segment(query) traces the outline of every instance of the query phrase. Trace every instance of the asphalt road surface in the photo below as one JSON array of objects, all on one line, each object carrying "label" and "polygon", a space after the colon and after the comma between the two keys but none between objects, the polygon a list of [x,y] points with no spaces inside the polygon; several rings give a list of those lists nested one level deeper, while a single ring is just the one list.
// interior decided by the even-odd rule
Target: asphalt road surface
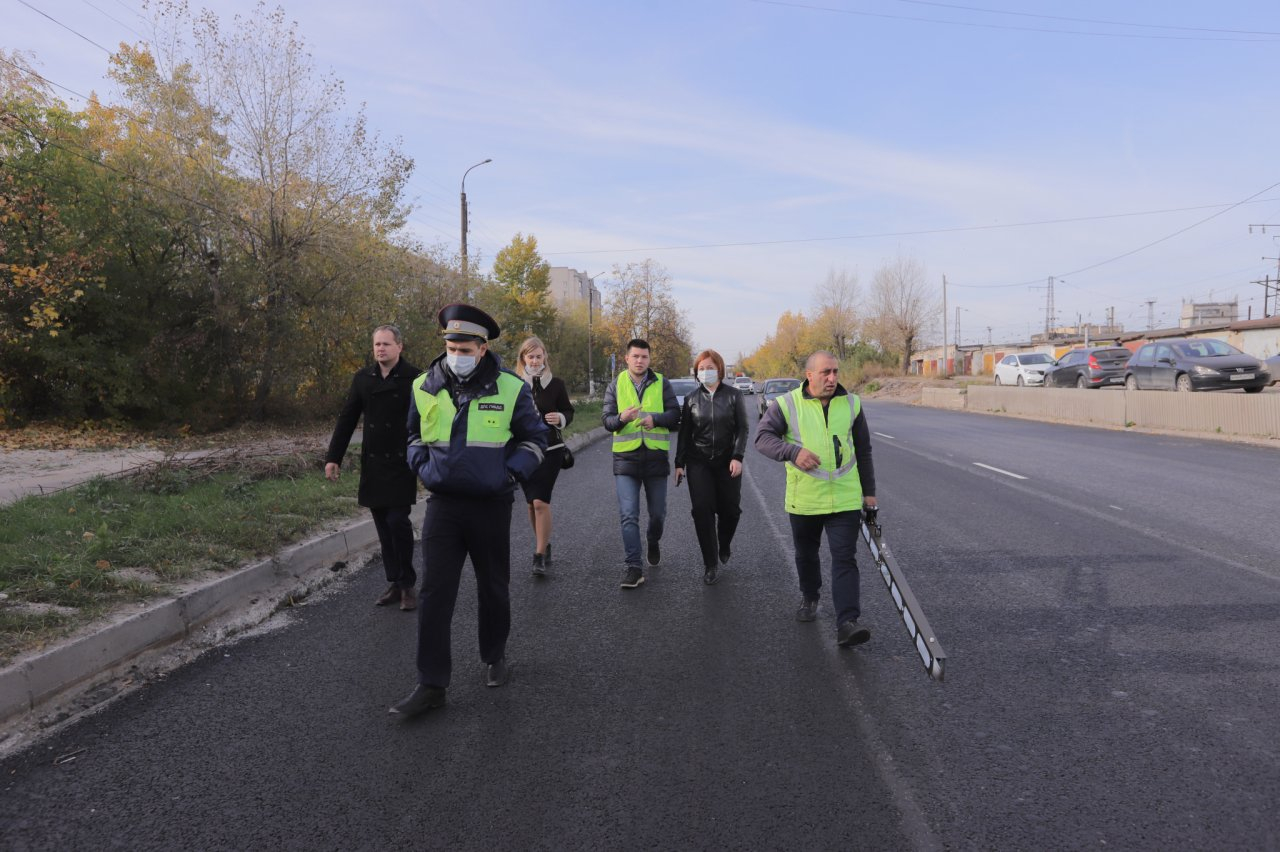
[{"label": "asphalt road surface", "polygon": [[671,490],[663,563],[639,590],[620,590],[621,552],[607,441],[582,451],[555,491],[554,577],[539,583],[527,574],[532,539],[519,501],[513,526],[513,681],[503,689],[486,689],[476,647],[474,584],[464,581],[454,622],[455,675],[448,708],[404,724],[387,716],[386,708],[413,688],[414,616],[371,606],[383,585],[376,567],[284,616],[276,628],[229,644],[0,765],[0,847],[7,849],[579,849],[1098,849],[1260,849],[1280,846],[1280,666],[1277,450],[1055,425],[870,401],[884,532],[949,655],[945,682],[928,679],[863,549],[863,618],[874,638],[856,650],[837,649],[829,597],[814,624],[796,623],[797,589],[782,501],[783,469],[750,450],[735,555],[718,586],[703,587],[685,487]]}]

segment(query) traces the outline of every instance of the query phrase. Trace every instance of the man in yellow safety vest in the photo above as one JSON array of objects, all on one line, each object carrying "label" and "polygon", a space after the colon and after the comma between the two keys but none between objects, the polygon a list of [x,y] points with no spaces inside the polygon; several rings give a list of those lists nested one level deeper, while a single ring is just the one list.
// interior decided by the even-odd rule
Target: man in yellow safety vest
[{"label": "man in yellow safety vest", "polygon": [[796,615],[798,621],[809,622],[815,620],[822,582],[820,558],[821,537],[825,528],[831,559],[832,600],[836,610],[837,643],[844,648],[868,641],[871,632],[857,622],[860,615],[859,580],[855,556],[863,506],[874,509],[876,502],[870,433],[859,397],[846,391],[838,382],[839,362],[833,354],[821,350],[811,355],[806,362],[804,385],[776,399],[759,422],[755,446],[764,456],[786,463],[785,509],[790,521],[802,599]]},{"label": "man in yellow safety vest", "polygon": [[613,466],[625,555],[625,570],[622,588],[633,589],[644,583],[639,525],[640,488],[644,488],[648,514],[646,563],[656,567],[660,561],[660,545],[666,514],[666,482],[670,470],[668,454],[671,434],[679,425],[680,410],[674,391],[664,376],[650,369],[650,346],[644,339],[631,339],[627,346],[625,359],[627,367],[606,389],[601,422],[613,435]]}]

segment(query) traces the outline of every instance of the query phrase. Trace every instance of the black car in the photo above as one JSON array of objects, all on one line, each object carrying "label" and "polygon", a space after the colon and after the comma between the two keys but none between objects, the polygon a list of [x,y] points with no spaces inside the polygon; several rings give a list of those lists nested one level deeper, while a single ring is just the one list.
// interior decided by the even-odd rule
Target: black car
[{"label": "black car", "polygon": [[683,402],[685,397],[697,389],[699,383],[696,379],[688,378],[676,378],[668,380],[676,396],[678,405],[683,406]]},{"label": "black car", "polygon": [[1245,354],[1223,341],[1214,338],[1145,343],[1131,358],[1125,370],[1125,385],[1128,390],[1156,389],[1186,391],[1242,389],[1249,393],[1258,393],[1271,382],[1271,374],[1258,359]]},{"label": "black car", "polygon": [[1125,367],[1132,353],[1127,348],[1111,346],[1074,349],[1064,354],[1046,371],[1044,383],[1046,387],[1100,388],[1109,385],[1119,386],[1124,383]]},{"label": "black car", "polygon": [[779,396],[795,389],[800,386],[802,380],[790,378],[773,378],[765,381],[762,386],[758,408],[758,413],[763,416],[769,405]]}]

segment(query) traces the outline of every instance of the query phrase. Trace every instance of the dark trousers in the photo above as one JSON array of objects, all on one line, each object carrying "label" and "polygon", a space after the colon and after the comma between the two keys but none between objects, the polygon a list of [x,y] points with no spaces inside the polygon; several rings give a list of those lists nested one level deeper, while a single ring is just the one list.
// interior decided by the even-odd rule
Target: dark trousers
[{"label": "dark trousers", "polygon": [[423,580],[420,596],[417,664],[420,684],[448,688],[451,676],[451,624],[464,563],[470,557],[476,578],[480,658],[486,664],[503,659],[510,628],[509,576],[510,572],[510,534],[512,498],[510,494],[492,498],[478,498],[432,495],[427,502],[422,537],[423,561]]},{"label": "dark trousers", "polygon": [[411,506],[374,508],[370,510],[373,518],[380,542],[386,580],[405,588],[414,588],[417,578],[413,563],[413,530],[410,518]]},{"label": "dark trousers", "polygon": [[795,558],[800,588],[806,600],[819,600],[822,583],[820,553],[821,535],[825,528],[831,558],[832,600],[837,614],[836,621],[837,625],[860,616],[860,590],[856,559],[856,549],[861,517],[861,511],[848,511],[821,515],[805,515],[789,514],[795,551]]},{"label": "dark trousers", "polygon": [[694,525],[705,568],[716,565],[720,551],[728,548],[732,542],[740,517],[741,476],[732,478],[729,473],[730,457],[710,462],[688,458],[686,469]]}]

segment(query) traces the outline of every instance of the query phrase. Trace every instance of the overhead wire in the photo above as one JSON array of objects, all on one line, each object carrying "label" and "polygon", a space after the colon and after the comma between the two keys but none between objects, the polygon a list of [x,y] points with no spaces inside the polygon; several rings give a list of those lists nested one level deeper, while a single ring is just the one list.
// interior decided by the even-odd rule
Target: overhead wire
[{"label": "overhead wire", "polygon": [[1191,32],[1207,32],[1240,35],[1259,35],[1280,37],[1280,32],[1227,29],[1132,22],[1098,19],[1080,18],[995,9],[940,2],[936,0],[897,0],[902,3],[991,14],[1059,21],[1139,28],[1173,30]]},{"label": "overhead wire", "polygon": [[971,28],[1110,38],[1168,41],[1189,41],[1271,43],[1275,41],[1275,37],[1249,38],[1234,36],[1187,36],[1060,29],[953,20],[858,10],[779,0],[746,0],[757,4],[863,17],[924,23]]}]

